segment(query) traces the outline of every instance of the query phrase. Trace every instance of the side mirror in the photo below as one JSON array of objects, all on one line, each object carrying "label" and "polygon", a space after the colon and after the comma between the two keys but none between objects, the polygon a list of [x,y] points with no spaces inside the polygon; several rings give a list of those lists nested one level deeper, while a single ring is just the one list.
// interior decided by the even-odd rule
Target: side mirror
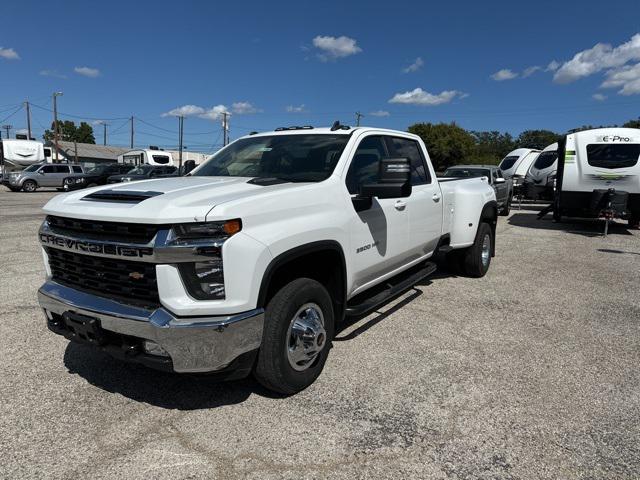
[{"label": "side mirror", "polygon": [[360,196],[365,197],[377,197],[381,199],[394,198],[402,198],[410,196],[412,191],[411,182],[411,163],[409,159],[405,158],[388,159],[381,159],[379,163],[379,179],[377,183],[361,185]]},{"label": "side mirror", "polygon": [[494,182],[496,184],[502,184],[506,182],[507,181],[503,178],[496,178]]}]

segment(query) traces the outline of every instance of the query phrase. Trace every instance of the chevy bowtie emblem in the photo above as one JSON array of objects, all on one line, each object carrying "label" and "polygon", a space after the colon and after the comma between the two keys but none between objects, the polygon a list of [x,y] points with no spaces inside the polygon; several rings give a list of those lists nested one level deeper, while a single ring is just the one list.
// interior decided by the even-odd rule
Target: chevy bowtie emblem
[{"label": "chevy bowtie emblem", "polygon": [[136,272],[132,272],[128,274],[130,278],[136,280],[140,280],[144,278],[144,274],[142,273]]}]

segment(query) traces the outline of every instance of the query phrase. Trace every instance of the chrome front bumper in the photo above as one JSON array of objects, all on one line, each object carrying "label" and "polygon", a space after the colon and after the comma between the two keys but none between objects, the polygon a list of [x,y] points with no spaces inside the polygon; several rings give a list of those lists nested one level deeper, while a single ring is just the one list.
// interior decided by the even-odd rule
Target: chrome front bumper
[{"label": "chrome front bumper", "polygon": [[49,321],[53,319],[53,314],[60,316],[68,312],[98,319],[102,329],[119,334],[154,341],[170,356],[174,371],[183,373],[190,372],[209,372],[223,369],[239,356],[258,348],[261,344],[264,316],[263,308],[234,315],[203,317],[178,317],[162,307],[153,310],[127,305],[102,297],[82,292],[49,280],[38,290],[38,300]]}]

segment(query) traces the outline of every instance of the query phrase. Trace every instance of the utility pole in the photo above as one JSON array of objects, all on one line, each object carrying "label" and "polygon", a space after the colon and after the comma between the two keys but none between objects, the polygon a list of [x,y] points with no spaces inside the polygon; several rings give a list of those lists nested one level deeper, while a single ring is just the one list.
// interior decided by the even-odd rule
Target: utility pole
[{"label": "utility pole", "polygon": [[227,112],[222,112],[221,114],[223,118],[222,126],[223,128],[223,146],[225,146],[229,143],[228,132],[229,127],[228,124],[228,119],[229,113]]},{"label": "utility pole", "polygon": [[130,120],[131,124],[130,133],[130,148],[133,149],[134,147],[134,116],[131,116]]},{"label": "utility pole", "polygon": [[359,112],[357,112],[355,113],[356,117],[356,126],[360,126],[360,118],[365,116]]},{"label": "utility pole", "polygon": [[27,121],[28,140],[32,140],[31,120],[30,104],[29,101],[25,101],[25,102]]},{"label": "utility pole", "polygon": [[183,140],[184,120],[184,116],[178,116],[179,124],[179,172],[183,171],[182,170],[183,152]]},{"label": "utility pole", "polygon": [[107,127],[109,124],[103,121],[98,122],[103,125],[103,145],[106,146],[107,144]]},{"label": "utility pole", "polygon": [[2,128],[6,130],[6,138],[9,139],[10,137],[10,130],[14,127],[11,125],[6,124],[8,125],[3,125]]},{"label": "utility pole", "polygon": [[59,162],[58,154],[59,144],[58,146],[59,128],[57,114],[57,97],[64,94],[61,92],[53,92],[54,127],[54,139],[55,159],[55,163]]}]

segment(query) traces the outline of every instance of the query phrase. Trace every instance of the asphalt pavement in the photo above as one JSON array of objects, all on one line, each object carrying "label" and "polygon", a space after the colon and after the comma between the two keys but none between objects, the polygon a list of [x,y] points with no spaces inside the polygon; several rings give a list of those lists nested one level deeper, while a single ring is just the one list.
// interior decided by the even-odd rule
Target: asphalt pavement
[{"label": "asphalt pavement", "polygon": [[207,378],[167,374],[120,362],[48,332],[35,294],[45,275],[36,233],[43,216],[40,209],[56,192],[14,193],[0,187],[0,478],[66,479],[89,478],[166,479],[377,478],[490,479],[638,479],[640,471],[640,232],[627,230],[623,224],[614,225],[608,238],[602,238],[603,223],[585,221],[555,225],[549,217],[538,222],[531,206],[499,219],[496,255],[487,276],[481,279],[460,278],[442,271],[368,317],[347,325],[337,336],[323,374],[312,387],[288,399],[272,395],[250,379],[218,384]]}]

